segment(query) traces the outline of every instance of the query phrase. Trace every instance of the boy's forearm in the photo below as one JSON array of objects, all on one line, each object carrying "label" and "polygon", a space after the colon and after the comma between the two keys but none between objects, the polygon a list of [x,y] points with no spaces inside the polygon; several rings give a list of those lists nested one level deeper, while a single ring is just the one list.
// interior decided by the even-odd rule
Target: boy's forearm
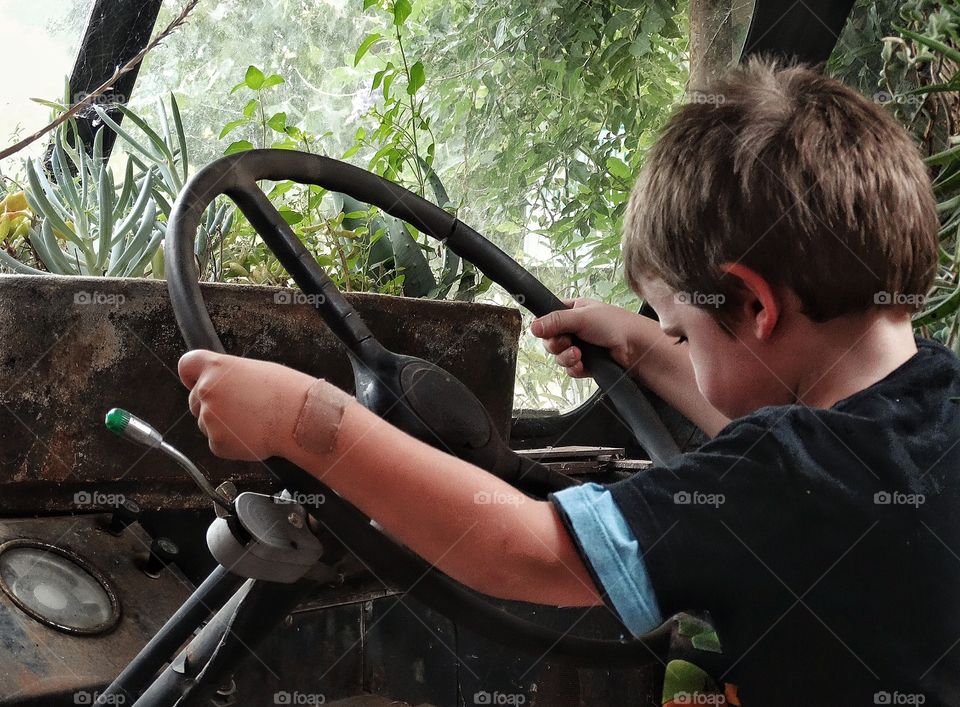
[{"label": "boy's forearm", "polygon": [[637,314],[635,328],[629,337],[629,349],[624,355],[626,359],[621,362],[635,378],[695,424],[710,437],[715,436],[730,420],[707,402],[700,392],[697,385],[694,370],[685,345],[675,345],[675,339],[664,334],[656,320]]},{"label": "boy's forearm", "polygon": [[391,535],[449,575],[478,591],[502,598],[560,605],[594,605],[602,602],[552,503],[530,499],[509,484],[470,464],[436,450],[393,427],[354,402],[345,408],[333,449],[329,453],[306,451],[293,438],[282,444],[282,455],[309,471],[381,525]]}]

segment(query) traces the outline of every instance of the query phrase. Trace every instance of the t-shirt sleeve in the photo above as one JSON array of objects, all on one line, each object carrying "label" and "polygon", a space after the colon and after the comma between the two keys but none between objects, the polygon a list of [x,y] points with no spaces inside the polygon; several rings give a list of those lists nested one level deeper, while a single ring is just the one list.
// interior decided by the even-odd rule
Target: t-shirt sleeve
[{"label": "t-shirt sleeve", "polygon": [[760,586],[790,575],[797,558],[789,556],[792,543],[783,543],[790,533],[800,536],[812,520],[804,515],[813,482],[799,474],[786,474],[785,451],[794,445],[780,437],[764,419],[741,418],[697,450],[608,486],[607,488],[639,545],[661,611],[666,615],[689,609],[743,606],[743,598]]},{"label": "t-shirt sleeve", "polygon": [[628,630],[636,637],[658,626],[662,620],[656,597],[650,582],[638,542],[609,491],[598,483],[589,483],[550,494],[549,498],[555,505],[565,525],[606,601],[614,610]]}]

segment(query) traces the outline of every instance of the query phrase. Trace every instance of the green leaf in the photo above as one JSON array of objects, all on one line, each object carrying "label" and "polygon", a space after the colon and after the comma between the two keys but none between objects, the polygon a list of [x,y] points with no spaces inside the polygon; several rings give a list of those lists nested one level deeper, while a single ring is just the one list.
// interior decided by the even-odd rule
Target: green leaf
[{"label": "green leaf", "polygon": [[251,65],[247,69],[245,77],[245,82],[246,86],[253,90],[260,90],[264,83],[265,77],[262,71],[255,66]]},{"label": "green leaf", "polygon": [[298,224],[304,220],[304,215],[294,210],[287,207],[280,207],[278,211],[287,224],[292,226]]},{"label": "green leaf", "polygon": [[414,65],[410,67],[410,72],[407,90],[408,95],[414,96],[425,83],[425,69],[423,64],[421,61],[417,61]]},{"label": "green leaf", "polygon": [[650,37],[645,35],[639,35],[631,45],[630,49],[630,53],[633,57],[638,58],[643,56],[651,51]]},{"label": "green leaf", "polygon": [[357,66],[363,57],[371,47],[375,43],[383,36],[378,33],[374,33],[367,36],[363,41],[357,51],[354,58],[354,66]]},{"label": "green leaf", "polygon": [[267,122],[268,126],[275,131],[281,133],[285,133],[287,117],[286,112],[278,112],[271,117]]},{"label": "green leaf", "polygon": [[276,74],[273,74],[265,79],[262,84],[260,90],[265,90],[272,87],[285,83],[285,79],[281,76]]},{"label": "green leaf", "polygon": [[272,199],[288,192],[296,186],[296,183],[291,181],[284,181],[276,184],[269,192],[268,197]]},{"label": "green leaf", "polygon": [[402,221],[392,217],[384,217],[387,222],[387,235],[394,252],[396,265],[404,275],[403,292],[406,297],[423,297],[436,288],[437,283],[421,248],[419,244]]},{"label": "green leaf", "polygon": [[648,37],[659,34],[666,24],[665,18],[661,15],[653,8],[649,7],[646,12],[641,23],[641,33]]},{"label": "green leaf", "polygon": [[611,156],[607,158],[606,163],[607,168],[611,175],[620,179],[629,181],[633,177],[631,170],[623,161],[616,157]]},{"label": "green leaf", "polygon": [[385,99],[389,99],[390,89],[394,80],[397,75],[395,72],[390,72],[385,75],[383,82],[382,92]]},{"label": "green leaf", "polygon": [[252,99],[243,107],[243,115],[250,119],[258,107],[259,103],[257,99]]},{"label": "green leaf", "polygon": [[691,642],[694,648],[703,651],[718,653],[722,652],[721,645],[716,631],[705,631],[692,637]]},{"label": "green leaf", "polygon": [[363,10],[365,11],[371,7],[376,5],[378,4],[378,0],[364,0],[363,6]]},{"label": "green leaf", "polygon": [[226,124],[219,135],[219,139],[223,139],[231,132],[239,127],[247,124],[248,120],[245,118],[231,121]]},{"label": "green leaf", "polygon": [[692,663],[678,659],[670,661],[667,665],[664,678],[663,697],[668,700],[673,700],[681,693],[689,694],[710,692],[714,686],[713,681],[705,671]]},{"label": "green leaf", "polygon": [[29,98],[30,101],[46,107],[50,108],[59,113],[63,113],[68,111],[69,107],[59,103],[39,98]]},{"label": "green leaf", "polygon": [[255,147],[250,141],[242,140],[233,143],[224,151],[224,155],[230,155],[241,152],[251,150]]},{"label": "green leaf", "polygon": [[506,40],[507,32],[507,22],[506,18],[502,18],[498,24],[495,34],[493,43],[495,49],[499,50],[502,47]]},{"label": "green leaf", "polygon": [[172,92],[170,95],[171,109],[178,141],[179,149],[179,158],[181,163],[183,179],[185,182],[188,177],[189,167],[189,158],[186,137],[179,105],[175,95]]},{"label": "green leaf", "polygon": [[925,163],[929,165],[941,165],[948,164],[960,158],[960,144],[953,147],[925,158]]},{"label": "green leaf", "polygon": [[399,27],[403,25],[411,13],[412,9],[411,3],[407,0],[396,0],[394,4],[394,25]]}]

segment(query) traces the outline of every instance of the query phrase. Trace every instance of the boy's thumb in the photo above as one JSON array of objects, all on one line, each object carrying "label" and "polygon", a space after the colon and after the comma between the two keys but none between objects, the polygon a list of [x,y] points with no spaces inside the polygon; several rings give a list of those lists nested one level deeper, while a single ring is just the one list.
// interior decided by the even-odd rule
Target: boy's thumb
[{"label": "boy's thumb", "polygon": [[201,349],[197,349],[188,352],[181,357],[178,363],[178,372],[182,382],[187,388],[192,390],[205,368],[216,358],[217,354],[211,351]]}]

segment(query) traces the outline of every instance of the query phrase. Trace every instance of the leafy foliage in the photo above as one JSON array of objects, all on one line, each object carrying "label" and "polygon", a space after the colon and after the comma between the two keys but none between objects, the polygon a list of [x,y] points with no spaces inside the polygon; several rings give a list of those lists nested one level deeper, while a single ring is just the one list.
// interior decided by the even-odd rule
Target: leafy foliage
[{"label": "leafy foliage", "polygon": [[915,135],[934,174],[934,190],[941,222],[939,267],[935,283],[924,309],[914,321],[920,334],[938,339],[960,353],[960,98],[957,93],[960,88],[960,11],[953,5],[919,0],[903,4],[901,11],[906,27],[895,27],[899,35],[886,40],[883,53],[884,65],[881,80],[881,92],[899,118]]},{"label": "leafy foliage", "polygon": [[[637,305],[619,274],[619,226],[632,179],[658,129],[682,94],[687,73],[685,3],[619,1],[519,3],[424,0],[371,0],[320,4],[313,0],[278,0],[253,6],[243,0],[220,0],[147,59],[138,84],[138,96],[156,95],[176,85],[194,160],[208,161],[227,150],[296,142],[298,149],[345,158],[433,199],[482,232],[562,296],[596,296],[628,306]],[[316,191],[280,184],[267,187],[299,235],[342,288],[506,302],[509,297],[439,245],[392,223],[377,212]],[[525,336],[521,360],[534,368],[524,368],[517,393],[520,406],[569,406],[591,392],[592,385],[560,375],[533,339]],[[239,216],[209,276],[249,281],[284,282],[282,274]],[[163,8],[160,23],[173,10]]]},{"label": "leafy foliage", "polygon": [[[563,297],[594,296],[629,307],[638,304],[622,282],[619,249],[621,220],[633,179],[664,120],[682,96],[687,76],[686,4],[628,0],[469,3],[464,0],[382,0],[320,5],[314,0],[277,0],[254,7],[244,0],[222,0],[149,58],[138,84],[138,96],[160,96],[175,84],[179,96],[154,107],[139,102],[125,109],[122,128],[101,111],[105,129],[117,130],[127,154],[127,171],[100,170],[95,157],[71,151],[61,136],[58,167],[78,176],[62,185],[35,168],[27,192],[47,230],[36,230],[30,209],[3,216],[5,257],[47,270],[163,275],[154,240],[193,163],[258,147],[302,150],[351,160],[432,200],[480,230]],[[929,305],[917,322],[920,330],[958,347],[960,191],[956,89],[957,10],[929,0],[858,2],[829,64],[829,71],[890,107],[918,138],[936,175],[942,222],[941,270]],[[322,189],[285,182],[263,185],[297,235],[342,289],[505,302],[507,295],[450,252],[376,209]],[[287,276],[241,215],[219,203],[205,214],[196,254],[206,278],[289,285]],[[592,384],[562,377],[534,339],[525,336],[520,353],[519,406],[570,406],[592,392]],[[118,268],[114,232],[105,257],[101,239],[105,225],[114,230],[147,193],[123,248],[145,245],[135,237],[145,228],[153,255],[138,269],[143,251]],[[105,219],[98,191],[102,177],[111,218]],[[70,185],[86,202],[73,203]]]}]

